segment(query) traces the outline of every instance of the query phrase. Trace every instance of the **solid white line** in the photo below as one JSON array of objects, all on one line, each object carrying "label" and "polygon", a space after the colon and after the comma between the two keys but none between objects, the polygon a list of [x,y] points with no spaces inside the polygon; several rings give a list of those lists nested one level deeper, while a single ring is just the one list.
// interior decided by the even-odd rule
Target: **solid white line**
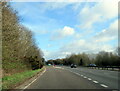
[{"label": "solid white line", "polygon": [[97,81],[93,81],[95,83],[99,83]]},{"label": "solid white line", "polygon": [[88,78],[88,80],[93,80],[90,78]]},{"label": "solid white line", "polygon": [[31,84],[37,80],[37,79],[38,78],[34,79],[31,83],[24,87],[24,89],[25,89],[31,85]]},{"label": "solid white line", "polygon": [[106,88],[109,87],[103,84],[99,84],[102,86]]},{"label": "solid white line", "polygon": [[[31,82],[31,83],[24,87],[22,91],[27,88],[34,82],[38,79],[38,77]],[[40,75],[40,76],[44,75],[42,74],[45,73],[46,69],[45,67],[45,69]]]}]

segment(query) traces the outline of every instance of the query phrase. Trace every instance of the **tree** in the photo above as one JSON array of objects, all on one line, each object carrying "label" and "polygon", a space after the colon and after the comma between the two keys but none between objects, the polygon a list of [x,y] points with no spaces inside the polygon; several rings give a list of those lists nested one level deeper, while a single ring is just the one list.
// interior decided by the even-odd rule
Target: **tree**
[{"label": "tree", "polygon": [[3,68],[5,73],[12,73],[12,71],[20,72],[18,71],[22,70],[23,71],[27,69],[31,69],[36,68],[34,69],[41,68],[42,68],[43,64],[42,62],[43,54],[41,50],[37,47],[34,39],[33,36],[32,32],[27,28],[19,23],[20,22],[20,18],[18,17],[18,13],[14,10],[11,8],[9,4],[5,2],[5,4],[3,1],[2,6],[2,58]]}]

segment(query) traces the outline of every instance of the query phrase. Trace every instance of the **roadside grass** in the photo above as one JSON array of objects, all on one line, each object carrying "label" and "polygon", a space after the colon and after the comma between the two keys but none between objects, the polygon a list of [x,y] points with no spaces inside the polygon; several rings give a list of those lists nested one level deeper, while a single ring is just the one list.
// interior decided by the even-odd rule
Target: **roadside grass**
[{"label": "roadside grass", "polygon": [[44,68],[36,70],[29,70],[24,72],[18,73],[8,76],[3,77],[2,80],[2,89],[11,89],[18,85],[18,84],[22,83],[26,80],[34,76],[38,73],[42,71]]}]

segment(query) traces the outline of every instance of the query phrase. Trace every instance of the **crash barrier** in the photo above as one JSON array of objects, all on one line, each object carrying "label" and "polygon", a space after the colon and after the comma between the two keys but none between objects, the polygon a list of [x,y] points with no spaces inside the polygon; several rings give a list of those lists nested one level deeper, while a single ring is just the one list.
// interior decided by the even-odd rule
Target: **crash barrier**
[{"label": "crash barrier", "polygon": [[86,66],[86,67],[94,69],[95,69],[108,70],[116,71],[120,71],[120,66]]}]

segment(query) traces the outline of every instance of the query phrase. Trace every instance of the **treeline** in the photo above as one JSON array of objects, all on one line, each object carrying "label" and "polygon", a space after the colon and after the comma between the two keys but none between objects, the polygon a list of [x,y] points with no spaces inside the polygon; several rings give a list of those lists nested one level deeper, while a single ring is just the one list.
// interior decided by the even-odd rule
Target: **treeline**
[{"label": "treeline", "polygon": [[113,52],[106,52],[102,51],[98,53],[95,60],[95,64],[97,64],[99,66],[120,66],[120,57],[116,54],[111,53]]},{"label": "treeline", "polygon": [[42,51],[36,46],[34,38],[32,33],[29,29],[24,26],[20,24],[20,17],[19,19],[17,11],[13,10],[10,6],[9,4],[4,2],[4,3],[1,4],[2,8],[2,59],[3,75],[7,75],[12,74],[17,72],[21,72],[26,70],[42,68],[44,63],[44,60]]},{"label": "treeline", "polygon": [[78,54],[76,54],[68,55],[66,58],[53,60],[49,60],[48,59],[47,64],[51,63],[50,64],[62,65],[60,64],[65,65],[75,64],[79,66],[88,66],[90,64],[96,64],[98,66],[120,66],[120,57],[116,54],[111,53],[113,52],[108,52],[102,51],[97,54],[92,55],[95,57],[91,57],[91,55],[89,54],[84,53]]}]

